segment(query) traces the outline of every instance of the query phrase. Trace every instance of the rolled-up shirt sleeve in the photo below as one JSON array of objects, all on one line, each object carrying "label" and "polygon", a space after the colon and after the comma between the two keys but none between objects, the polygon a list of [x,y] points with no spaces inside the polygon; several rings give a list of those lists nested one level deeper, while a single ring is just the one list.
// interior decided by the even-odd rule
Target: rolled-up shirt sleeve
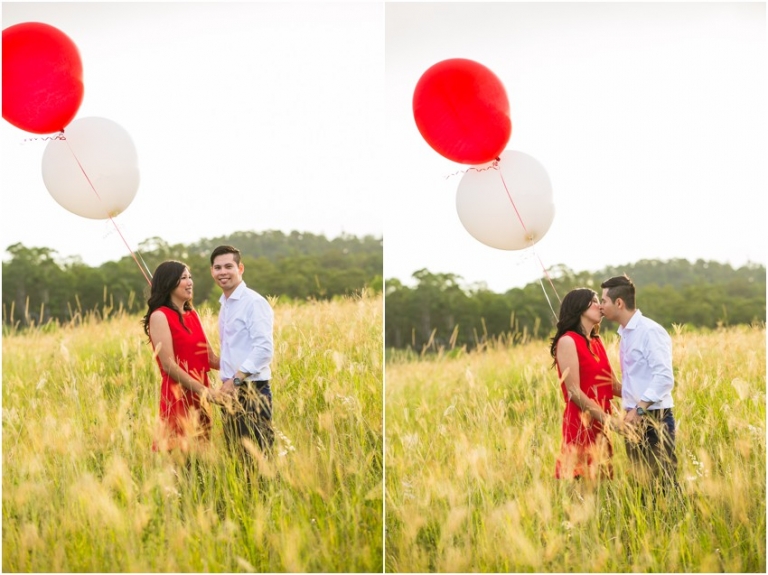
[{"label": "rolled-up shirt sleeve", "polygon": [[642,394],[641,400],[653,403],[661,402],[663,397],[670,394],[674,385],[674,378],[670,336],[663,330],[650,330],[647,334],[644,348],[647,354],[646,360],[652,376],[651,382]]},{"label": "rolled-up shirt sleeve", "polygon": [[273,354],[273,333],[274,313],[268,302],[262,298],[250,303],[252,308],[247,315],[246,324],[252,345],[249,353],[240,366],[240,371],[257,376],[267,368],[272,360]]}]

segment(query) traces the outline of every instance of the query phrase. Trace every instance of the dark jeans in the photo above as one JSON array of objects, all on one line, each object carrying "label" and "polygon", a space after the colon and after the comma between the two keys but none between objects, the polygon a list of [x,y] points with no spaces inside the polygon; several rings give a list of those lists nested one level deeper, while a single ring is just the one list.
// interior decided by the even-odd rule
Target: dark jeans
[{"label": "dark jeans", "polygon": [[225,412],[224,419],[224,428],[226,441],[229,449],[240,451],[243,456],[247,453],[242,440],[244,438],[249,440],[259,447],[265,454],[270,454],[274,441],[274,432],[272,428],[272,395],[268,380],[263,381],[247,382],[237,388],[237,401],[232,412]]},{"label": "dark jeans", "polygon": [[673,413],[671,408],[667,409],[649,410],[647,415],[643,417],[638,427],[639,441],[634,441],[628,438],[626,442],[627,453],[631,461],[649,472],[651,477],[661,480],[663,486],[677,486],[677,458],[675,452],[675,435],[676,427]]}]

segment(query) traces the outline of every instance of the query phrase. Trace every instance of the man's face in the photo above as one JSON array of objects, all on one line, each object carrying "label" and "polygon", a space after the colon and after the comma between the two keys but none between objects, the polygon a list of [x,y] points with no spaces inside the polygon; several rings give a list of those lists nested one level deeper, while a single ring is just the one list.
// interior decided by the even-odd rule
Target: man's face
[{"label": "man's face", "polygon": [[604,288],[602,292],[602,296],[601,301],[600,310],[603,316],[610,320],[615,321],[618,315],[619,308],[614,301],[609,298],[608,293],[608,288]]},{"label": "man's face", "polygon": [[236,263],[234,254],[223,254],[216,257],[211,268],[211,273],[214,280],[224,292],[229,292],[235,289],[242,280],[242,274],[244,269],[242,263]]}]

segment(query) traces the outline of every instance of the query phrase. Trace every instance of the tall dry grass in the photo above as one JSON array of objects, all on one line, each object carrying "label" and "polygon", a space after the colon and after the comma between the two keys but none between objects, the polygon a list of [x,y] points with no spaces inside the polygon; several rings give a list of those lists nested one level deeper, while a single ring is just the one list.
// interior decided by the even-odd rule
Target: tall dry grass
[{"label": "tall dry grass", "polygon": [[[676,384],[674,392],[681,496],[655,494],[632,477],[622,439],[615,435],[615,478],[592,487],[554,479],[555,462],[560,446],[563,399],[545,342],[530,342],[515,346],[497,345],[477,353],[446,353],[420,359],[391,357],[386,366],[385,422],[386,434],[386,570],[396,572],[766,572],[765,327],[732,327],[705,334],[680,329],[673,337]],[[614,368],[618,368],[618,343],[615,334],[603,334]]]},{"label": "tall dry grass", "polygon": [[[275,303],[275,353],[272,384],[274,398],[275,458],[259,461],[260,480],[249,486],[244,483],[242,471],[226,452],[219,412],[215,411],[211,448],[194,455],[189,468],[167,454],[152,453],[151,446],[158,410],[160,376],[136,315],[115,314],[107,319],[86,318],[71,326],[46,326],[24,331],[9,329],[3,335],[3,571],[108,572],[199,572],[204,571],[323,572],[383,571],[382,412],[382,298],[367,295],[340,301],[298,304]],[[203,324],[215,348],[219,347],[215,315],[202,313]]]}]

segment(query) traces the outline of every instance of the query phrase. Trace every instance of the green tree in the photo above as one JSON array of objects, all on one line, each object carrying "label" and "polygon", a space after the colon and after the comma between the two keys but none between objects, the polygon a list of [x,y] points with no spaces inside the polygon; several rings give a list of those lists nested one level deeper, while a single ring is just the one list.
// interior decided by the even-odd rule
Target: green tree
[{"label": "green tree", "polygon": [[[385,338],[387,347],[410,348],[419,353],[431,340],[433,350],[450,345],[477,346],[487,339],[506,337],[513,341],[528,336],[542,338],[549,337],[554,328],[561,298],[574,287],[588,287],[601,294],[600,284],[609,277],[627,273],[637,285],[637,306],[669,330],[675,323],[704,328],[765,321],[766,272],[763,266],[751,264],[734,270],[730,265],[700,260],[693,263],[681,259],[666,261],[647,260],[618,267],[609,267],[597,272],[575,272],[563,264],[548,269],[546,279],[499,294],[491,292],[484,286],[462,287],[457,275],[420,270],[412,275],[418,285],[409,288],[395,278],[386,280],[385,307]],[[619,327],[604,319],[601,330],[614,330]]]}]

